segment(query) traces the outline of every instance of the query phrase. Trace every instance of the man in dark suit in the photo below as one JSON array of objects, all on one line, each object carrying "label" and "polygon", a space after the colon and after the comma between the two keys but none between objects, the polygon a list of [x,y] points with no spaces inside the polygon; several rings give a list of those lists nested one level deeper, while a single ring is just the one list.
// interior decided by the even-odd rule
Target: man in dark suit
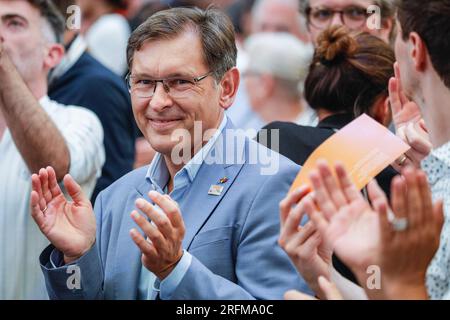
[{"label": "man in dark suit", "polygon": [[119,178],[132,170],[135,156],[135,139],[138,131],[133,117],[130,98],[126,86],[125,81],[110,71],[88,53],[86,45],[82,37],[67,29],[65,37],[67,51],[64,60],[53,72],[50,78],[49,96],[54,100],[62,104],[82,106],[91,110],[100,118],[104,131],[104,141],[106,160],[101,176],[98,181],[92,197],[92,201],[96,200],[97,195]]}]

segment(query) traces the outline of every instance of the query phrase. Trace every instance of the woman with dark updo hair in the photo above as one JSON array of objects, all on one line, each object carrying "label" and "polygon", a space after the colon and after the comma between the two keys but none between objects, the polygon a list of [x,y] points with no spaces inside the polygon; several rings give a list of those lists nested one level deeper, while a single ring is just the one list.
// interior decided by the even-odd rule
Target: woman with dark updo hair
[{"label": "woman with dark updo hair", "polygon": [[[292,123],[275,122],[268,125],[262,129],[267,131],[267,135],[259,134],[257,138],[260,143],[266,144],[270,148],[271,139],[270,134],[273,129],[279,129],[279,148],[278,152],[300,165],[304,163],[317,147],[339,130],[364,113],[370,116],[383,125],[388,126],[391,122],[388,86],[390,78],[394,76],[395,55],[392,49],[385,42],[374,36],[366,33],[352,33],[342,26],[334,26],[324,31],[319,37],[315,53],[305,84],[305,98],[309,105],[318,113],[319,123],[317,127],[300,126]],[[330,280],[331,273],[337,273],[356,283],[356,277],[335,256],[331,257],[332,251],[324,250],[319,243],[316,249],[316,259],[306,258],[302,260],[297,253],[294,254],[285,249],[301,274],[315,292],[321,292],[317,282],[318,276],[324,276]],[[389,167],[375,178],[386,194],[390,195],[391,180],[398,174],[392,167]],[[343,155],[352,150],[342,150]],[[331,268],[331,260],[334,269]]]}]

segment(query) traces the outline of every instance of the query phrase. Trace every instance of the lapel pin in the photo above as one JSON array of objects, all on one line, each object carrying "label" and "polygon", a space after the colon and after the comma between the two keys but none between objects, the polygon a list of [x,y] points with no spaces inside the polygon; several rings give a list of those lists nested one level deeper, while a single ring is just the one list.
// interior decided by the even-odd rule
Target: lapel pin
[{"label": "lapel pin", "polygon": [[227,177],[223,177],[225,178],[221,178],[219,181],[219,184],[226,184],[224,183],[228,182],[229,179]]},{"label": "lapel pin", "polygon": [[209,190],[208,193],[208,195],[219,196],[221,195],[225,187],[217,185],[212,185]]}]

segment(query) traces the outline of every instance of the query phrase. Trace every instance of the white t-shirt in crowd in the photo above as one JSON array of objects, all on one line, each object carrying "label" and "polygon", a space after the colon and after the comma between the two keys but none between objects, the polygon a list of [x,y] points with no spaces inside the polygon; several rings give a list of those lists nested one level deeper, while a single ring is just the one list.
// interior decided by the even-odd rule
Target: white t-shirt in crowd
[{"label": "white t-shirt in crowd", "polygon": [[131,31],[127,20],[119,14],[108,14],[101,17],[90,27],[85,36],[89,52],[99,61],[108,68],[120,76],[122,76],[127,72],[126,50]]},{"label": "white t-shirt in crowd", "polygon": [[[38,259],[41,252],[49,243],[40,231],[31,216],[30,211],[31,174],[16,146],[10,132],[7,128],[0,141],[0,270],[0,300],[48,299],[43,277]],[[95,114],[88,110],[83,108],[58,104],[45,96],[39,102],[65,138],[70,154],[70,174],[82,187],[85,193],[91,196],[105,160],[103,141],[103,130],[100,122]]]}]

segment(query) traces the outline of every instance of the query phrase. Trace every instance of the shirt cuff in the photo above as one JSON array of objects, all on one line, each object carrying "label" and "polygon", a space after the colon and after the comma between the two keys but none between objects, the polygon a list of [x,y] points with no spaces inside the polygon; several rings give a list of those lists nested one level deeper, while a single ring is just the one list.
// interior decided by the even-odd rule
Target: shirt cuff
[{"label": "shirt cuff", "polygon": [[170,300],[173,293],[176,289],[184,277],[188,270],[192,262],[192,258],[191,254],[184,250],[182,258],[174,269],[164,280],[159,283],[159,280],[156,280],[155,287],[160,287],[160,298],[163,300]]},{"label": "shirt cuff", "polygon": [[63,262],[63,256],[61,252],[54,248],[50,255],[49,261],[50,261],[51,268],[56,269],[62,267],[63,265],[62,260]]}]

